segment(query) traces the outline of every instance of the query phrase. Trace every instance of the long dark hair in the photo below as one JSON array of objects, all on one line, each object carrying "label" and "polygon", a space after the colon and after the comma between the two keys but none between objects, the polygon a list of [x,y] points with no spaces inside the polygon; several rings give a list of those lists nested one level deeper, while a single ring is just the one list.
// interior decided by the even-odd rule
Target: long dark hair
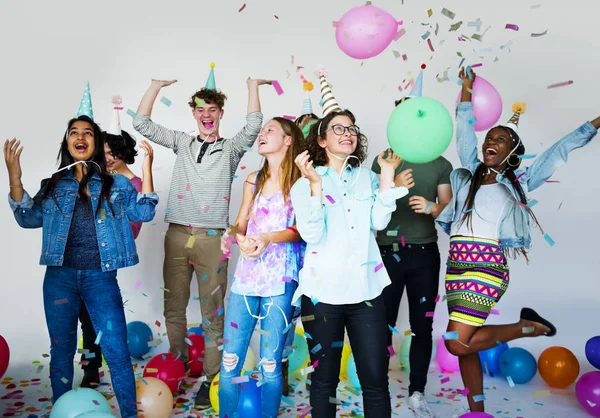
[{"label": "long dark hair", "polygon": [[114,156],[124,161],[126,165],[134,164],[137,151],[135,148],[136,142],[135,138],[125,131],[122,131],[121,135],[119,136],[103,132],[104,141],[109,147]]},{"label": "long dark hair", "polygon": [[[338,116],[344,116],[349,117],[353,124],[356,122],[355,116],[348,110],[339,111],[333,112],[324,117],[311,126],[308,137],[306,138],[307,148],[311,159],[316,166],[323,166],[327,164],[329,159],[325,149],[318,144],[318,139],[325,139],[327,128],[332,119]],[[352,158],[348,159],[348,164],[354,167],[358,167],[366,159],[367,153],[367,147],[368,141],[365,135],[359,132],[357,139],[357,145],[355,151],[351,154],[359,159],[357,160]]]},{"label": "long dark hair", "polygon": [[[496,126],[490,130],[501,128],[507,131],[512,139],[513,144],[518,143],[519,144],[509,157],[507,161],[507,165],[503,174],[509,181],[516,192],[519,199],[520,200],[516,203],[526,209],[542,232],[543,230],[531,208],[527,205],[528,201],[525,193],[515,174],[515,170],[519,168],[522,159],[517,156],[525,154],[525,147],[519,136],[512,128],[505,126]],[[471,184],[469,190],[465,203],[465,210],[460,225],[466,222],[469,229],[472,231],[472,214],[474,207],[476,193],[477,193],[483,182],[487,167],[482,162],[477,168],[471,180]],[[515,250],[511,257],[514,258],[521,254],[528,260],[526,249],[522,247]],[[511,254],[505,250],[506,256]]]},{"label": "long dark hair", "polygon": [[[83,177],[79,183],[78,196],[86,198],[87,184],[95,172],[100,176],[102,183],[102,188],[96,211],[102,207],[103,199],[106,199],[111,210],[110,198],[111,188],[114,182],[114,178],[106,171],[103,138],[100,128],[92,119],[86,116],[80,116],[70,120],[65,134],[63,138],[57,158],[59,165],[59,169],[66,167],[75,162],[68,149],[68,144],[67,139],[71,128],[75,122],[80,121],[89,123],[92,127],[94,135],[94,151],[90,160],[87,165],[87,170]],[[60,180],[65,176],[68,170],[63,170],[53,174],[51,178],[46,182],[45,189],[41,196],[41,200],[46,199],[50,194],[56,203],[55,190],[56,186]]]}]

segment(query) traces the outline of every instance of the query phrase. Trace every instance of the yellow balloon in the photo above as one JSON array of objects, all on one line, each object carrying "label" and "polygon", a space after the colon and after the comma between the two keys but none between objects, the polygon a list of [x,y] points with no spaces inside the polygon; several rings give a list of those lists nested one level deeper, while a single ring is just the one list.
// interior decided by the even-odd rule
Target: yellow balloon
[{"label": "yellow balloon", "polygon": [[343,347],[341,360],[340,375],[339,374],[340,379],[347,379],[348,377],[348,370],[347,372],[348,362],[349,358],[352,353],[350,346],[344,343]]},{"label": "yellow balloon", "polygon": [[256,357],[254,352],[250,346],[248,346],[248,348],[243,367],[244,370],[250,371],[254,370],[255,367],[257,363],[256,361]]},{"label": "yellow balloon", "polygon": [[136,397],[138,404],[138,411],[146,418],[166,418],[170,417],[173,409],[173,397],[169,388],[162,380],[152,377],[143,378],[145,380],[139,379],[136,383]]},{"label": "yellow balloon", "polygon": [[219,389],[219,383],[220,371],[214,378],[210,386],[209,393],[209,399],[213,408],[218,415],[219,409],[219,399],[218,395]]}]

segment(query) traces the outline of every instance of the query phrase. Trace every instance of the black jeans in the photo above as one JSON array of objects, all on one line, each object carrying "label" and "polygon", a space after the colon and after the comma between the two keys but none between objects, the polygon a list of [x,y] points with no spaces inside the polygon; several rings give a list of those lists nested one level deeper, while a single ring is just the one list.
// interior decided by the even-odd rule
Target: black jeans
[{"label": "black jeans", "polygon": [[[435,300],[438,294],[440,265],[440,256],[438,247],[436,243],[422,244],[406,244],[404,247],[400,246],[399,251],[394,252],[391,245],[384,245],[380,246],[383,261],[392,283],[384,289],[383,294],[386,308],[387,324],[392,327],[396,326],[400,304],[405,286],[407,291],[409,310],[409,321],[413,335],[411,343],[409,358],[410,366],[410,376],[409,395],[416,391],[424,393],[432,351],[432,342],[433,318],[426,316],[427,312],[434,312],[436,304]],[[392,331],[388,329],[388,346],[392,344]],[[400,257],[399,262],[394,254]]]},{"label": "black jeans", "polygon": [[391,408],[388,379],[388,352],[386,342],[387,328],[383,298],[379,296],[369,302],[370,306],[363,302],[355,304],[333,305],[319,302],[315,306],[309,297],[302,296],[301,307],[303,317],[314,315],[314,320],[303,321],[304,328],[312,338],[307,339],[312,363],[319,362],[312,375],[310,393],[311,414],[313,418],[335,418],[337,404],[330,402],[330,398],[336,398],[336,390],[339,380],[342,346],[344,339],[344,328],[347,330],[363,394],[364,412],[366,418],[391,418]]},{"label": "black jeans", "polygon": [[95,341],[97,337],[87,309],[84,303],[81,302],[79,318],[81,323],[83,338],[83,348],[89,350],[89,354],[94,353],[93,358],[89,358],[84,354],[81,355],[82,367],[83,370],[94,369],[98,370],[102,365],[102,354],[100,346],[95,344]]}]

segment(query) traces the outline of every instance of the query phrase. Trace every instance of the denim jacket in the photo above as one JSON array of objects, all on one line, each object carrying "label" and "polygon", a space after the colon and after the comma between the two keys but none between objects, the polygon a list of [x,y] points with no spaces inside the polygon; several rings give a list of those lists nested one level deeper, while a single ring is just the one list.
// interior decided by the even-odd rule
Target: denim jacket
[{"label": "denim jacket", "polygon": [[[102,263],[100,267],[104,272],[138,264],[139,261],[129,221],[148,222],[154,218],[158,197],[157,193],[142,194],[137,192],[134,186],[125,176],[115,175],[110,198],[112,212],[104,198],[101,210],[95,210],[96,228],[96,237]],[[42,253],[40,259],[40,265],[61,266],[68,236],[79,184],[70,170],[58,182],[54,190],[55,200],[50,194],[41,202],[41,196],[49,179],[42,181],[41,189],[33,199],[26,191],[21,202],[15,202],[9,194],[9,203],[18,224],[24,228],[43,228]],[[101,192],[102,184],[99,174],[94,174],[87,184],[93,205],[96,205]]]},{"label": "denim jacket", "polygon": [[[477,168],[483,162],[477,158],[477,139],[472,122],[475,118],[471,102],[462,102],[457,107],[456,117],[457,131],[457,150],[462,166],[451,173],[451,182],[453,198],[436,220],[437,224],[449,235],[452,223],[460,218],[461,213],[457,213],[456,198],[458,191],[470,181]],[[569,152],[585,145],[596,135],[597,130],[590,122],[586,122],[571,133],[564,137],[538,156],[529,167],[515,170],[515,174],[525,194],[536,189],[548,180],[557,168],[567,162]],[[499,183],[504,184],[512,195],[515,202],[507,212],[501,222],[498,237],[503,248],[521,248],[530,249],[531,243],[529,216],[527,210],[523,207],[517,204],[519,197],[508,179],[503,174],[499,174],[495,177]]]}]

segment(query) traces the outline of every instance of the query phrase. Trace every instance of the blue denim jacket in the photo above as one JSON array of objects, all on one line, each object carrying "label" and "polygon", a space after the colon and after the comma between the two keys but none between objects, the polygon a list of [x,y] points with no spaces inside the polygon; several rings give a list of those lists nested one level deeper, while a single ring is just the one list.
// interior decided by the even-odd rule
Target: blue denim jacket
[{"label": "blue denim jacket", "polygon": [[[470,181],[477,168],[482,162],[477,157],[477,139],[472,122],[475,118],[471,102],[462,102],[457,107],[456,118],[457,132],[456,137],[458,154],[463,167],[455,169],[451,174],[451,182],[453,198],[436,220],[437,224],[449,235],[451,226],[462,214],[456,212],[456,198],[458,191]],[[597,129],[589,122],[587,122],[557,142],[537,157],[530,167],[515,170],[515,174],[525,194],[536,189],[548,180],[557,168],[567,162],[569,152],[585,145],[596,135]],[[506,186],[514,198],[515,202],[501,221],[499,232],[499,239],[503,248],[521,248],[529,249],[531,245],[530,225],[528,212],[525,208],[516,204],[519,199],[509,180],[501,174],[496,177],[498,182]]]},{"label": "blue denim jacket", "polygon": [[[96,211],[96,231],[103,271],[113,270],[134,265],[139,262],[135,244],[129,221],[148,222],[154,218],[158,197],[157,193],[140,194],[125,176],[115,174],[110,199],[112,206],[112,212],[104,198],[101,210]],[[43,180],[41,188],[33,200],[26,191],[21,202],[15,202],[9,194],[9,203],[18,224],[24,228],[43,228],[42,253],[40,259],[40,265],[61,266],[65,249],[79,185],[70,170],[60,179],[55,188],[56,201],[51,195],[40,201],[41,196],[48,180]],[[96,205],[101,192],[102,183],[99,175],[94,174],[88,183],[88,187],[93,204]]]}]

